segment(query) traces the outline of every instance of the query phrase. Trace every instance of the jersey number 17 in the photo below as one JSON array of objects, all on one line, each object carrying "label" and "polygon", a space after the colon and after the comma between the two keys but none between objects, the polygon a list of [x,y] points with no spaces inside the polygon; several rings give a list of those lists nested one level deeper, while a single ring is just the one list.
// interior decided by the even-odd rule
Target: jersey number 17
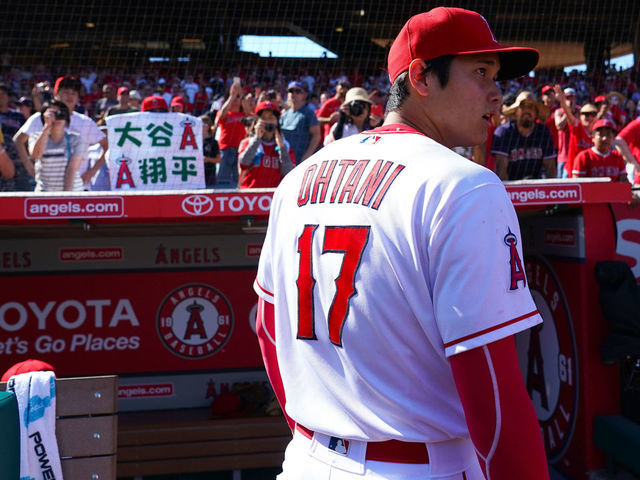
[{"label": "jersey number 17", "polygon": [[[335,279],[336,292],[330,307],[327,321],[329,332],[329,338],[334,345],[342,346],[342,331],[348,312],[350,299],[356,294],[355,281],[356,273],[361,263],[362,255],[369,238],[370,226],[327,226],[324,230],[323,248],[321,254],[330,253],[344,253],[339,275]],[[298,278],[296,282],[298,290],[298,339],[317,340],[315,332],[314,297],[314,289],[316,281],[313,275],[313,268],[314,262],[312,245],[319,225],[305,225],[304,229],[298,240],[298,251],[300,255]]]}]

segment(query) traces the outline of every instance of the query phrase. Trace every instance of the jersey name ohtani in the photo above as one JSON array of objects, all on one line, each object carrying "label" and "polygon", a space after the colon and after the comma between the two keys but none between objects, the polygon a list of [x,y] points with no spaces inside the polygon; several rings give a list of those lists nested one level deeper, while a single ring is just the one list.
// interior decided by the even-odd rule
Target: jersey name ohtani
[{"label": "jersey name ohtani", "polygon": [[298,197],[298,206],[302,207],[308,204],[325,203],[334,204],[351,203],[360,204],[374,209],[378,209],[390,186],[406,166],[396,162],[385,160],[344,160],[326,160],[318,164],[312,164],[306,170],[302,180]]}]

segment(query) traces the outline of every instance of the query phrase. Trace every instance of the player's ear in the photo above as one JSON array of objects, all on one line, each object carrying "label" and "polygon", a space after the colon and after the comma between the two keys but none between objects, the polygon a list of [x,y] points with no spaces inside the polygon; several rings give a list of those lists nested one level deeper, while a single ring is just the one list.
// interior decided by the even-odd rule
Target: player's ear
[{"label": "player's ear", "polygon": [[408,78],[411,85],[421,96],[428,96],[433,78],[429,73],[426,73],[426,63],[420,59],[414,59],[409,66],[408,74]]}]

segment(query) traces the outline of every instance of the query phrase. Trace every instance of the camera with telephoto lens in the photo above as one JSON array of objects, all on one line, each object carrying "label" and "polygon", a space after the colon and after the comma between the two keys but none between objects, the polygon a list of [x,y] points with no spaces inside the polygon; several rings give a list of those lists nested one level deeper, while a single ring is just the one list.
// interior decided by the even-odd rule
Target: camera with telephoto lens
[{"label": "camera with telephoto lens", "polygon": [[353,101],[349,103],[349,110],[351,115],[355,117],[359,116],[363,113],[365,108],[362,102],[357,101]]},{"label": "camera with telephoto lens", "polygon": [[266,132],[274,132],[276,129],[276,125],[271,123],[267,123],[263,125]]}]

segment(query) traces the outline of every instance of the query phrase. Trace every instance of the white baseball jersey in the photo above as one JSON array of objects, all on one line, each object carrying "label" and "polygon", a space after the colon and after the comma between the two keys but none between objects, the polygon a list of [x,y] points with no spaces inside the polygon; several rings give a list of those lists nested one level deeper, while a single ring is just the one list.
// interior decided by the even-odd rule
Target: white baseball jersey
[{"label": "white baseball jersey", "polygon": [[277,357],[287,399],[286,411],[295,421],[314,431],[345,438],[372,441],[395,439],[416,442],[437,442],[469,434],[447,357],[503,338],[542,322],[527,286],[517,217],[505,189],[494,173],[469,161],[407,126],[390,125],[332,143],[287,174],[275,193],[254,289],[263,299],[274,304]]}]

